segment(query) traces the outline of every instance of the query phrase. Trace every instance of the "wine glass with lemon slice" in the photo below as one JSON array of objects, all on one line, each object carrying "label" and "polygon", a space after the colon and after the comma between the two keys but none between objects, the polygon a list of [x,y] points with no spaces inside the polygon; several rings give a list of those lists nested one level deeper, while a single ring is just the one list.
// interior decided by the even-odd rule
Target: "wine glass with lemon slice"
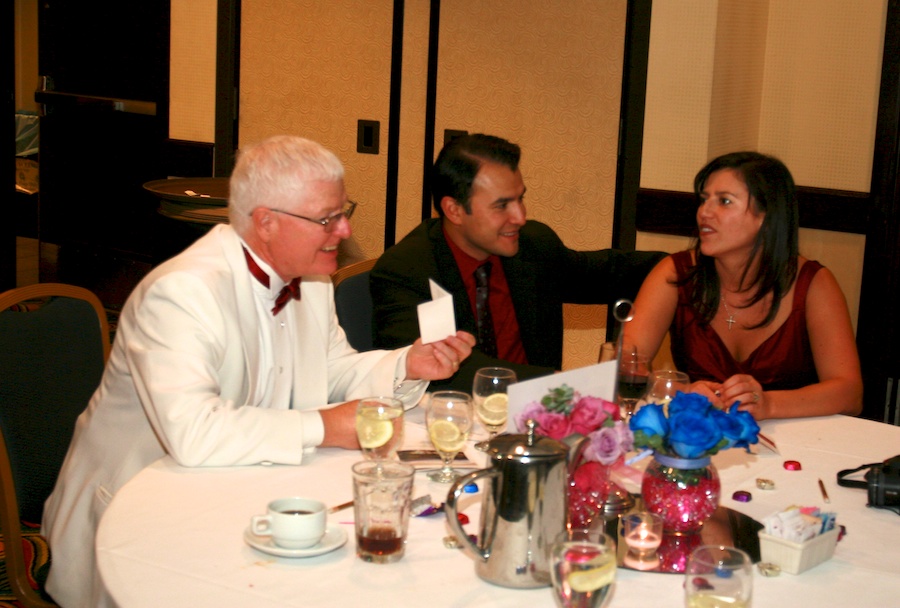
[{"label": "wine glass with lemon slice", "polygon": [[398,449],[401,445],[403,440],[403,407],[400,401],[391,397],[372,397],[362,399],[358,402],[356,413],[356,430],[362,453],[366,459],[378,461],[396,459]]},{"label": "wine glass with lemon slice", "polygon": [[609,596],[616,572],[616,547],[613,539],[597,529],[568,529],[561,533],[552,545],[550,551],[551,579],[556,603],[559,608],[598,608],[604,605]]},{"label": "wine glass with lemon slice", "polygon": [[457,454],[464,449],[474,422],[474,412],[471,398],[468,394],[457,391],[438,391],[432,394],[426,413],[426,426],[431,442],[443,461],[442,468],[428,474],[429,479],[441,483],[449,483],[455,480],[459,474],[450,465]]},{"label": "wine glass with lemon slice", "polygon": [[506,427],[508,414],[508,399],[507,388],[518,380],[514,371],[506,368],[494,367],[478,369],[474,377],[472,394],[476,416],[489,433],[491,439]]}]

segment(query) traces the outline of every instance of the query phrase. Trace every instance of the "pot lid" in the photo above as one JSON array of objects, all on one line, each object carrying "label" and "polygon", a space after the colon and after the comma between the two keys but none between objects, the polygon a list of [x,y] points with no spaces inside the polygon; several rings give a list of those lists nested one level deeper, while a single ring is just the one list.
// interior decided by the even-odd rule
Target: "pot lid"
[{"label": "pot lid", "polygon": [[534,432],[534,420],[528,420],[526,433],[520,434],[499,434],[489,441],[486,452],[492,460],[517,459],[565,459],[569,452],[569,447],[561,441],[539,435]]}]

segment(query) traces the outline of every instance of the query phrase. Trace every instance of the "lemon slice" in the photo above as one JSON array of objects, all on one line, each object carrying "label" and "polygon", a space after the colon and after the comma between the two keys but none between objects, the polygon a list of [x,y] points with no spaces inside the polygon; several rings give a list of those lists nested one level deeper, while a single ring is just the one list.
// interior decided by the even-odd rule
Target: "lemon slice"
[{"label": "lemon slice", "polygon": [[429,427],[429,435],[432,442],[437,450],[448,453],[461,451],[465,447],[466,439],[466,435],[462,433],[456,425],[446,420],[436,420],[431,423]]},{"label": "lemon slice", "polygon": [[374,449],[384,445],[393,437],[393,424],[391,420],[385,420],[362,416],[357,422],[357,430],[360,446],[364,449]]},{"label": "lemon slice", "polygon": [[498,393],[487,396],[480,407],[480,415],[484,422],[488,424],[502,424],[506,421],[508,414],[508,395],[501,393]]},{"label": "lemon slice", "polygon": [[588,570],[577,571],[569,574],[568,579],[569,586],[576,592],[587,592],[594,591],[612,583],[615,577],[615,564],[610,562],[602,566]]}]

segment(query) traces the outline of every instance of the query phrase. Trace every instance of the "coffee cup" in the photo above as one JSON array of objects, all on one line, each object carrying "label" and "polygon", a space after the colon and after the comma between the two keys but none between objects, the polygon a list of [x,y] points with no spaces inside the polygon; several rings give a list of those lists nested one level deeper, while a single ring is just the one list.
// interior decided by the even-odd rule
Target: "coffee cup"
[{"label": "coffee cup", "polygon": [[254,515],[251,520],[251,532],[258,536],[271,536],[274,543],[282,548],[295,549],[308,548],[318,543],[325,534],[327,518],[326,504],[317,500],[298,497],[275,499],[268,504],[266,515]]}]

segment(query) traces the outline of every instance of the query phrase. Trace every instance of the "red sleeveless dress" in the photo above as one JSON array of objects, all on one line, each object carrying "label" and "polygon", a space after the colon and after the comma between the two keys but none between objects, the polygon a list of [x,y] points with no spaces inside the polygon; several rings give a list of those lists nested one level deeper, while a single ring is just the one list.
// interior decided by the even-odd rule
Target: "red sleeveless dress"
[{"label": "red sleeveless dress", "polygon": [[[670,331],[673,360],[679,370],[688,374],[691,381],[705,380],[721,382],[736,374],[749,374],[762,384],[763,390],[790,390],[817,383],[818,379],[806,326],[805,307],[809,286],[815,273],[822,267],[818,262],[809,260],[799,270],[790,314],[782,326],[743,361],[736,361],[714,329],[697,317],[690,301],[691,284],[681,284],[678,289],[678,305]],[[690,251],[682,251],[673,255],[679,281],[684,280],[692,264]],[[789,304],[782,299],[782,306]]]}]

